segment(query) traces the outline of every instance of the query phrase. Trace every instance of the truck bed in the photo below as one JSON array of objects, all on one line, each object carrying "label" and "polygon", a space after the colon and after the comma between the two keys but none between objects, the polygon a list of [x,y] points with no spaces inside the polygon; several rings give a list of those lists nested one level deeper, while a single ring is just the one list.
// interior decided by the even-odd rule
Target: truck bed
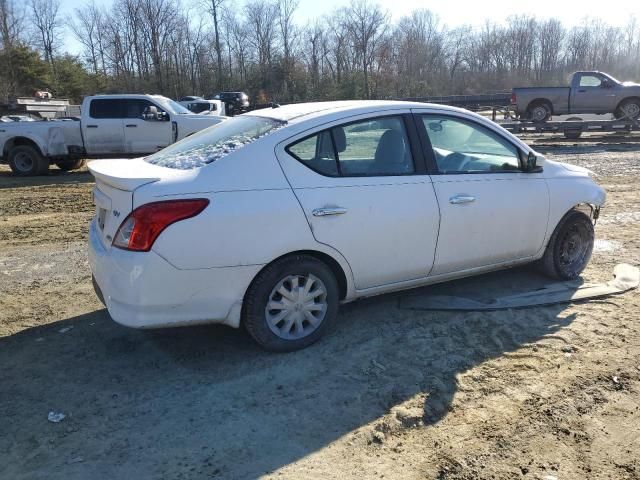
[{"label": "truck bed", "polygon": [[524,113],[532,102],[543,99],[549,101],[553,107],[554,113],[559,114],[569,112],[570,87],[521,87],[512,89],[516,99],[517,109],[519,113]]},{"label": "truck bed", "polygon": [[68,120],[54,120],[50,121],[22,122],[10,122],[0,124],[0,155],[4,150],[5,142],[16,137],[24,137],[34,141],[45,155],[52,157],[69,155],[68,146],[83,146],[80,121]]}]

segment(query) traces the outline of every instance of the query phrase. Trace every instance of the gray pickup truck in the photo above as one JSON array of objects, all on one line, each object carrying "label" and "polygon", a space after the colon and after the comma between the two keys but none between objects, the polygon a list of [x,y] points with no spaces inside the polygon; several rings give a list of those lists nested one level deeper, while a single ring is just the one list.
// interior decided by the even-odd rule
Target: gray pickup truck
[{"label": "gray pickup truck", "polygon": [[547,87],[513,88],[511,102],[515,107],[516,113],[520,119],[538,122],[544,122],[550,119],[552,115],[581,114],[602,114],[613,113],[617,119],[638,120],[640,116],[640,84],[629,82],[621,82],[606,73],[595,71],[574,72],[569,87]]}]

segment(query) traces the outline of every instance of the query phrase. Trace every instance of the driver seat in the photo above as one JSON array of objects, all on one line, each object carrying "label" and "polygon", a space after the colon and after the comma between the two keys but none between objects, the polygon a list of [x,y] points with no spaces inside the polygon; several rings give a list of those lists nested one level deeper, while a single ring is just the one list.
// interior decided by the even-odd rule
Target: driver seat
[{"label": "driver seat", "polygon": [[410,171],[410,166],[407,160],[407,154],[405,141],[402,134],[395,130],[387,130],[380,138],[375,154],[374,160],[369,173],[372,174],[386,174],[390,175],[406,173]]}]

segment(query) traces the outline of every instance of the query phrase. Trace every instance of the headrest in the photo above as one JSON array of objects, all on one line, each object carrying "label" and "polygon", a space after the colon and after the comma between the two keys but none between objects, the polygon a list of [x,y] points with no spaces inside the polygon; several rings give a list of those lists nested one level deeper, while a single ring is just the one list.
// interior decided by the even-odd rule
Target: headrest
[{"label": "headrest", "polygon": [[346,141],[346,136],[343,127],[336,127],[332,129],[333,136],[335,143],[336,148],[339,153],[345,151],[347,146]]},{"label": "headrest", "polygon": [[375,162],[384,161],[399,162],[403,162],[405,153],[405,145],[403,137],[400,133],[395,130],[387,130],[380,139],[375,155]]}]

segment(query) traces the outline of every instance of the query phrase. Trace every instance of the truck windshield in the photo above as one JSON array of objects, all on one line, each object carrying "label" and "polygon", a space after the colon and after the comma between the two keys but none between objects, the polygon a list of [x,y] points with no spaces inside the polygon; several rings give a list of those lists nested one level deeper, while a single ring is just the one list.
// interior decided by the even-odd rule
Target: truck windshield
[{"label": "truck windshield", "polygon": [[161,106],[165,109],[172,114],[191,114],[193,113],[183,106],[176,102],[167,98],[164,97],[155,99],[161,104]]},{"label": "truck windshield", "polygon": [[621,82],[615,78],[608,74],[603,74],[604,77],[609,79],[615,83],[616,83],[620,84]]},{"label": "truck windshield", "polygon": [[199,168],[215,161],[270,133],[286,124],[286,122],[268,118],[255,116],[238,116],[224,121],[190,136],[160,151],[145,158],[145,161],[158,166],[185,170]]}]

